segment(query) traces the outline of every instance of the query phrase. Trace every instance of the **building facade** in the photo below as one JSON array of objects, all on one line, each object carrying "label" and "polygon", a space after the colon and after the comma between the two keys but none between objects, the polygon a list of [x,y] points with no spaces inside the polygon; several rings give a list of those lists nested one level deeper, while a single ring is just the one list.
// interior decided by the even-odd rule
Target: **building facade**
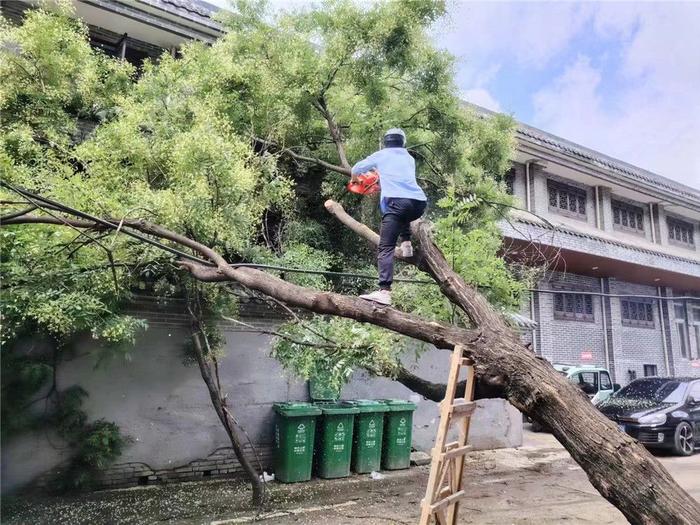
[{"label": "building facade", "polygon": [[603,365],[611,371],[613,381],[624,385],[635,378],[646,376],[700,376],[700,191],[520,123],[517,132],[517,147],[512,169],[507,176],[507,187],[516,198],[519,209],[502,222],[505,256],[545,267],[544,277],[532,292],[522,312],[538,323],[529,338],[535,352],[556,363]]}]

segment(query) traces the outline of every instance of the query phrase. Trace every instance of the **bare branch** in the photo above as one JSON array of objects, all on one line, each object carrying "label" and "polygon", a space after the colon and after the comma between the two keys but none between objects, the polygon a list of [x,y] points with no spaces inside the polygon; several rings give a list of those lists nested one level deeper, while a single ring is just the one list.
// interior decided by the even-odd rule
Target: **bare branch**
[{"label": "bare branch", "polygon": [[278,331],[259,328],[234,318],[222,315],[221,318],[247,328],[251,332],[274,336],[288,341],[294,344],[315,348],[323,349],[336,350],[340,349],[337,345],[329,344],[322,344],[298,340]]},{"label": "bare branch", "polygon": [[37,206],[31,204],[31,206],[15,212],[0,217],[0,223],[7,221],[20,216],[25,215],[37,209]]},{"label": "bare branch", "polygon": [[343,137],[340,127],[336,123],[335,119],[328,109],[325,98],[322,94],[314,103],[314,107],[319,111],[326,121],[328,126],[329,132],[336,146],[341,166],[349,170],[350,170],[351,166],[348,161],[346,156]]},{"label": "bare branch", "polygon": [[277,148],[281,154],[287,155],[292,158],[299,161],[313,163],[332,171],[345,175],[350,176],[351,172],[350,167],[345,167],[336,165],[317,158],[302,155],[289,148],[284,148],[273,142],[260,138],[254,137],[253,140],[260,145],[265,147],[269,147],[271,146]]}]

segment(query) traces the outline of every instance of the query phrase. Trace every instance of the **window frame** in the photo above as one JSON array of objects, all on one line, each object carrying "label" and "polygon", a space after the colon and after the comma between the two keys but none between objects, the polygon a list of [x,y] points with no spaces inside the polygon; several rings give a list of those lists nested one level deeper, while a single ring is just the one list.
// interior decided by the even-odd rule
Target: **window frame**
[{"label": "window frame", "polygon": [[[670,244],[686,248],[695,249],[695,224],[686,220],[670,216],[666,216],[667,234],[668,240]],[[674,234],[675,230],[675,226],[679,226],[681,239],[677,239]],[[688,241],[682,240],[683,229],[688,229]]]},{"label": "window frame", "polygon": [[[547,179],[547,190],[548,206],[549,212],[585,221],[587,220],[587,216],[588,194],[587,190],[551,179]],[[576,198],[576,211],[572,211],[569,204],[572,196]],[[566,208],[561,208],[562,198],[562,194],[566,194],[567,204]],[[552,205],[552,191],[556,192],[556,205]],[[579,199],[583,199],[583,213],[579,211],[581,207],[581,203]]]},{"label": "window frame", "polygon": [[[582,390],[586,395],[591,396],[595,396],[600,390],[600,381],[599,372],[594,370],[588,371],[580,371],[575,374],[569,379]],[[586,381],[583,374],[591,374],[592,376],[593,382]],[[585,385],[590,385],[595,391],[588,392],[582,387]],[[577,381],[572,381],[575,377]]]},{"label": "window frame", "polygon": [[510,168],[506,173],[503,178],[505,184],[506,190],[507,195],[515,195],[515,190],[516,172],[515,168]]},{"label": "window frame", "polygon": [[[676,332],[678,336],[680,345],[680,354],[682,359],[692,359],[692,346],[690,338],[691,327],[695,327],[695,322],[693,318],[690,314],[694,314],[695,304],[688,305],[688,300],[681,301],[673,301],[674,324],[676,325]],[[681,315],[678,314],[680,308]]]},{"label": "window frame", "polygon": [[[614,385],[608,372],[606,371],[601,371],[599,374],[599,390],[603,390],[605,391],[614,389]],[[609,386],[610,387],[604,388],[603,387],[603,377],[607,378],[607,382]]]},{"label": "window frame", "polygon": [[679,339],[680,345],[680,352],[681,358],[685,359],[689,359],[688,352],[689,348],[688,342],[689,338],[688,327],[684,321],[676,320],[677,334]]},{"label": "window frame", "polygon": [[691,395],[695,395],[696,390],[699,395],[700,393],[700,382],[693,382],[688,389],[688,399],[689,399]]},{"label": "window frame", "polygon": [[[595,309],[592,295],[579,292],[557,292],[554,294],[552,311],[554,320],[562,320],[584,322],[595,322]],[[580,299],[581,312],[576,312],[579,301]],[[559,303],[561,304],[561,309],[557,308]],[[590,305],[590,314],[588,311]]]},{"label": "window frame", "polygon": [[[658,366],[655,364],[643,364],[643,369],[644,377],[658,377]],[[654,373],[652,374],[648,374],[647,371],[647,367],[652,367]]]},{"label": "window frame", "polygon": [[[613,229],[640,235],[645,235],[645,230],[644,210],[642,207],[616,199],[612,199],[611,205],[613,220]],[[641,220],[641,228],[629,226],[629,216],[631,216],[634,215],[636,224],[639,225]],[[622,224],[623,214],[628,214],[627,225]],[[620,218],[620,222],[616,222],[616,210]]]},{"label": "window frame", "polygon": [[[648,328],[655,329],[655,317],[653,305],[653,301],[633,298],[620,298],[620,311],[621,325],[629,327]],[[638,313],[642,310],[644,319],[640,319]],[[636,315],[636,318],[632,315],[633,309]],[[648,318],[651,313],[651,319]]]},{"label": "window frame", "polygon": [[[691,326],[695,336],[696,348],[696,358],[700,360],[700,304],[693,302],[693,303],[688,304],[689,313],[688,311],[689,329],[689,338],[690,336]],[[689,355],[693,356],[692,355],[692,345],[689,346]]]}]

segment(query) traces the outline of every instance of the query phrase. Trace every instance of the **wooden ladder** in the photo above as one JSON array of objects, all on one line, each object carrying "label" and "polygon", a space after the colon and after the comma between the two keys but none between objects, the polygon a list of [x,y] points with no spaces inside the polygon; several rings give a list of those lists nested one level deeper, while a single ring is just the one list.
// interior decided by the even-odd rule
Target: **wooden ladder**
[{"label": "wooden ladder", "polygon": [[[457,346],[453,350],[445,397],[440,406],[440,419],[432,455],[431,467],[425,496],[421,503],[420,525],[430,525],[432,518],[438,525],[456,525],[460,501],[466,494],[462,486],[463,478],[464,456],[471,447],[467,444],[470,420],[476,406],[473,401],[475,373],[473,361],[463,357],[463,347]],[[464,397],[456,398],[456,391],[462,367],[467,369]],[[446,443],[448,433],[453,423],[458,423],[459,436],[457,441]]]}]

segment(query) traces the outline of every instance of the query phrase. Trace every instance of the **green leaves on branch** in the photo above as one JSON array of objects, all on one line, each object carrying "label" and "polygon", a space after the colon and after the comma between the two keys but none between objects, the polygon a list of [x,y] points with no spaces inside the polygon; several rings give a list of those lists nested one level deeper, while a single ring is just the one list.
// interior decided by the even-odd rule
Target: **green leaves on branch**
[{"label": "green leaves on branch", "polygon": [[[101,217],[147,219],[218,250],[232,262],[257,262],[317,270],[350,271],[373,264],[373,252],[326,214],[322,202],[328,195],[340,199],[351,213],[378,229],[377,202],[348,194],[344,189],[347,178],[310,162],[293,160],[288,151],[334,164],[341,162],[337,136],[350,163],[376,150],[384,129],[399,126],[406,130],[419,175],[432,203],[430,212],[439,245],[467,281],[481,288],[496,306],[514,309],[524,288],[499,257],[500,238],[495,225],[510,203],[501,182],[513,150],[513,120],[507,117],[482,118],[463,106],[454,81],[454,58],[434,46],[431,33],[446,10],[443,1],[411,0],[372,3],[333,1],[303,13],[274,15],[258,2],[238,2],[236,12],[223,17],[230,30],[210,47],[197,42],[184,45],[178,60],[165,53],[157,62],[147,62],[137,79],[132,68],[89,47],[86,27],[70,18],[67,1],[55,12],[32,10],[21,28],[2,25],[0,41],[0,176],[9,181]],[[144,288],[162,296],[188,295],[190,286],[168,256],[121,234],[32,225],[3,228],[0,265],[8,286],[3,302],[2,343],[14,341],[22,331],[40,330],[62,343],[82,330],[111,345],[130,345],[145,324],[121,313],[133,290]],[[282,329],[291,338],[278,341],[274,353],[287,367],[305,377],[330,369],[335,382],[345,381],[355,366],[389,374],[409,346],[402,337],[374,328],[336,319],[313,319],[311,332],[296,323]],[[435,320],[458,322],[450,305],[434,286],[396,284],[395,304]],[[211,320],[235,313],[237,305],[223,285],[205,285],[198,289]],[[305,286],[356,292],[371,284],[289,273],[282,277]],[[402,276],[425,278],[413,269],[404,267]],[[18,198],[3,190],[0,199]],[[93,129],[85,138],[76,130]]]},{"label": "green leaves on branch", "polygon": [[390,375],[399,359],[407,339],[393,332],[369,325],[362,325],[347,319],[316,317],[302,323],[289,323],[279,330],[283,336],[275,339],[272,355],[277,358],[286,369],[303,379],[322,377],[325,383],[337,390],[348,381],[355,369],[367,369],[375,373]]}]

